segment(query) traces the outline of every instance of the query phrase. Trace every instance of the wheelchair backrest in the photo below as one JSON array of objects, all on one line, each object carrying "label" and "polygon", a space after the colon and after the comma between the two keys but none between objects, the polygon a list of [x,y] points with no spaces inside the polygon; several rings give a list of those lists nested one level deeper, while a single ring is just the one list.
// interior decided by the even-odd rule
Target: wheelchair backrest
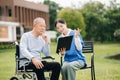
[{"label": "wheelchair backrest", "polygon": [[16,58],[20,58],[20,48],[18,44],[16,46],[16,55],[15,53],[16,57]]}]

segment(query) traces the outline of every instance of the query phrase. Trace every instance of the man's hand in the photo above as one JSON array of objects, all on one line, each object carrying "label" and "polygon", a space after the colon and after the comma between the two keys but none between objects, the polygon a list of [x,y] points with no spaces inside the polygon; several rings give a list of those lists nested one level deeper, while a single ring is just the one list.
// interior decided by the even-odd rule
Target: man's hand
[{"label": "man's hand", "polygon": [[50,41],[47,35],[46,34],[42,34],[42,38],[44,39],[47,44],[51,43],[50,42]]},{"label": "man's hand", "polygon": [[38,70],[39,69],[40,69],[44,67],[44,66],[41,61],[40,61],[34,57],[32,58],[32,62]]},{"label": "man's hand", "polygon": [[66,48],[63,48],[59,49],[60,54],[63,55],[65,54]]}]

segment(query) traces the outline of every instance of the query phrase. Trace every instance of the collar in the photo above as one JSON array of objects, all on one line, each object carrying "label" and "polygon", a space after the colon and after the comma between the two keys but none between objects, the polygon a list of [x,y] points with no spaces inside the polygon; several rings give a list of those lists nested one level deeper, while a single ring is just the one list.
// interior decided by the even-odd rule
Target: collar
[{"label": "collar", "polygon": [[[69,35],[72,30],[70,29],[68,29],[68,32],[66,36],[69,36]],[[62,37],[65,37],[65,35],[62,34]]]}]

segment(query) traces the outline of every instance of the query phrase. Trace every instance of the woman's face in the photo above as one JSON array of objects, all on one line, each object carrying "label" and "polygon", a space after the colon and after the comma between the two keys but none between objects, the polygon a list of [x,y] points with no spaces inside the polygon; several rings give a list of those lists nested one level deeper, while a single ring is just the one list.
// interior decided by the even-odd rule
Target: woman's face
[{"label": "woman's face", "polygon": [[61,33],[64,33],[67,27],[66,28],[66,24],[60,23],[58,22],[56,25],[57,30]]}]

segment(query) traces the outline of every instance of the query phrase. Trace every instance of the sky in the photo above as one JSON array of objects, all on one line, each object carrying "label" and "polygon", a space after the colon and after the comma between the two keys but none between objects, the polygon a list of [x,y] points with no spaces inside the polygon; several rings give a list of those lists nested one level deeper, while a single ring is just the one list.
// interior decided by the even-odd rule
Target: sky
[{"label": "sky", "polygon": [[[77,8],[78,7],[80,7],[87,2],[92,1],[99,1],[103,3],[104,4],[109,5],[109,1],[114,1],[112,0],[50,0],[56,2],[57,3],[62,7],[73,7],[73,6]],[[36,3],[45,1],[43,0],[26,0],[28,1],[35,2]],[[118,4],[119,3],[120,5],[120,0],[116,0]]]}]

